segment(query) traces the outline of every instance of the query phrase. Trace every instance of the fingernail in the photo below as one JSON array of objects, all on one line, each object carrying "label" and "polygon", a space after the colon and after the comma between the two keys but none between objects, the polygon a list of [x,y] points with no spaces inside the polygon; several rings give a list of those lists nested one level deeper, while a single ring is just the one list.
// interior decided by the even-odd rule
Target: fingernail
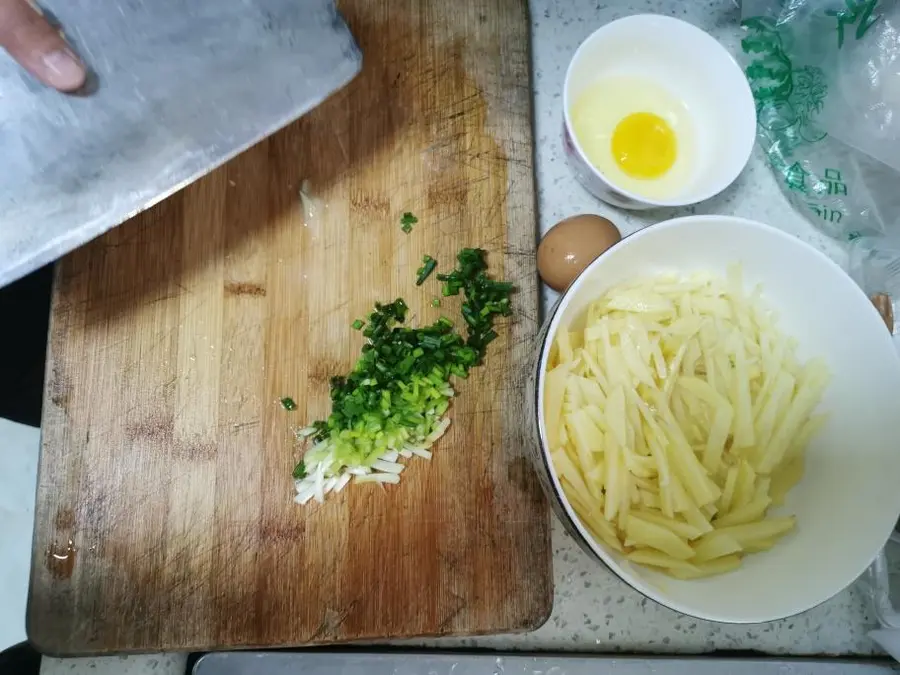
[{"label": "fingernail", "polygon": [[44,55],[43,62],[46,68],[46,76],[49,84],[58,89],[65,91],[71,91],[81,87],[85,79],[85,70],[73,53],[65,49],[60,49]]}]

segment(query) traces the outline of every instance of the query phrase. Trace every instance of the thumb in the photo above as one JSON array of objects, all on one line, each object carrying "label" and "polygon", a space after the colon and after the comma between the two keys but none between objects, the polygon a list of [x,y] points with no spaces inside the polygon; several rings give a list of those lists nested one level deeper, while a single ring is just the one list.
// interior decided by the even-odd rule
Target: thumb
[{"label": "thumb", "polygon": [[76,90],[84,84],[86,75],[85,68],[68,46],[61,34],[50,25],[36,8],[27,0],[0,0],[0,46],[6,49],[12,57],[40,81],[59,90],[68,92]]}]

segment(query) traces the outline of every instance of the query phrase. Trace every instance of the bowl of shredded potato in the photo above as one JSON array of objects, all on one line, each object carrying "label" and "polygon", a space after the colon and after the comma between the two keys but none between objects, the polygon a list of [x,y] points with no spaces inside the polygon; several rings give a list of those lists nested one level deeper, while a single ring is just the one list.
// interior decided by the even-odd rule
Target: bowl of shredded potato
[{"label": "bowl of shredded potato", "polygon": [[884,323],[870,301],[837,264],[799,239],[761,223],[726,216],[691,216],[653,225],[621,241],[595,261],[568,288],[548,318],[541,336],[534,379],[538,467],[556,514],[582,547],[641,593],[673,609],[702,619],[736,623],[771,621],[805,611],[843,590],[867,568],[888,540],[900,512],[900,447],[894,430],[900,415],[900,362]]}]

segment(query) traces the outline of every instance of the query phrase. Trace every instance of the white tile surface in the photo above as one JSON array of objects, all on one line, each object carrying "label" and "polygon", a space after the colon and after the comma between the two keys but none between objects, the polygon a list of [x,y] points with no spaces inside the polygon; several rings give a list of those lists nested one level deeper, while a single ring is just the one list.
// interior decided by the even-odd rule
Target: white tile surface
[{"label": "white tile surface", "polygon": [[[662,653],[695,653],[721,649],[757,650],[775,654],[873,654],[879,650],[865,634],[876,623],[858,584],[808,613],[769,625],[733,626],[714,624],[683,616],[650,602],[589,559],[554,521],[553,533],[555,600],[553,613],[547,624],[533,633],[468,639],[420,641],[405,643],[439,648],[468,647],[521,650],[627,651]],[[583,211],[609,216],[625,234],[665,218],[692,213],[720,213],[744,216],[777,225],[820,248],[840,262],[845,259],[841,247],[821,236],[789,207],[758,152],[736,184],[716,198],[695,207],[626,214],[598,203],[571,179],[560,148],[562,82],[567,63],[580,41],[597,27],[620,16],[646,11],[678,16],[706,29],[734,52],[738,45],[739,12],[734,1],[687,2],[679,0],[565,0],[531,0],[535,97],[535,131],[540,220],[542,233],[560,219]],[[162,673],[176,675],[184,671],[182,658],[158,655],[153,657],[67,660],[46,659],[41,673]],[[544,301],[552,301],[555,294],[547,293]]]},{"label": "white tile surface", "polygon": [[0,418],[0,651],[25,639],[25,611],[30,562],[40,433],[38,429],[17,424]]}]

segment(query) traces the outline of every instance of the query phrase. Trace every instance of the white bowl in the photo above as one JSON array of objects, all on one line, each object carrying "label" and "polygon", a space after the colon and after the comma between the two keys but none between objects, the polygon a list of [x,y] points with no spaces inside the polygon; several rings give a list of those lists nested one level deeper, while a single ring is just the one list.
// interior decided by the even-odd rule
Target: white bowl
[{"label": "white bowl", "polygon": [[[624,239],[592,263],[566,291],[544,325],[536,371],[536,409],[540,451],[537,460],[554,509],[578,541],[630,585],[665,606],[702,619],[736,623],[766,622],[802,612],[832,597],[856,579],[884,547],[900,514],[900,444],[896,430],[900,414],[900,363],[888,331],[869,299],[837,265],[817,250],[780,230],[749,220],[723,216],[689,216],[654,225]],[[784,507],[774,512],[796,514],[797,529],[768,551],[747,556],[738,571],[708,579],[678,581],[629,562],[591,537],[564,495],[551,463],[545,440],[543,386],[549,349],[558,331],[580,317],[588,305],[616,283],[668,272],[710,271],[724,275],[730,263],[741,263],[747,287],[761,282],[767,303],[780,313],[780,329],[799,340],[798,357],[824,356],[833,374],[820,409],[831,414],[825,428],[808,446],[805,477],[789,494]]]},{"label": "white bowl", "polygon": [[[641,209],[663,206],[681,206],[702,201],[719,193],[734,181],[747,163],[755,141],[756,114],[753,96],[743,72],[730,53],[710,35],[689,23],[661,15],[646,14],[626,17],[604,25],[587,38],[576,51],[566,73],[564,87],[564,150],[577,179],[595,196],[620,208]],[[572,130],[570,112],[572,105],[586,88],[603,77],[634,76],[652,80],[685,102],[695,127],[696,149],[691,175],[679,193],[667,199],[652,199],[617,185],[589,162]]]}]

